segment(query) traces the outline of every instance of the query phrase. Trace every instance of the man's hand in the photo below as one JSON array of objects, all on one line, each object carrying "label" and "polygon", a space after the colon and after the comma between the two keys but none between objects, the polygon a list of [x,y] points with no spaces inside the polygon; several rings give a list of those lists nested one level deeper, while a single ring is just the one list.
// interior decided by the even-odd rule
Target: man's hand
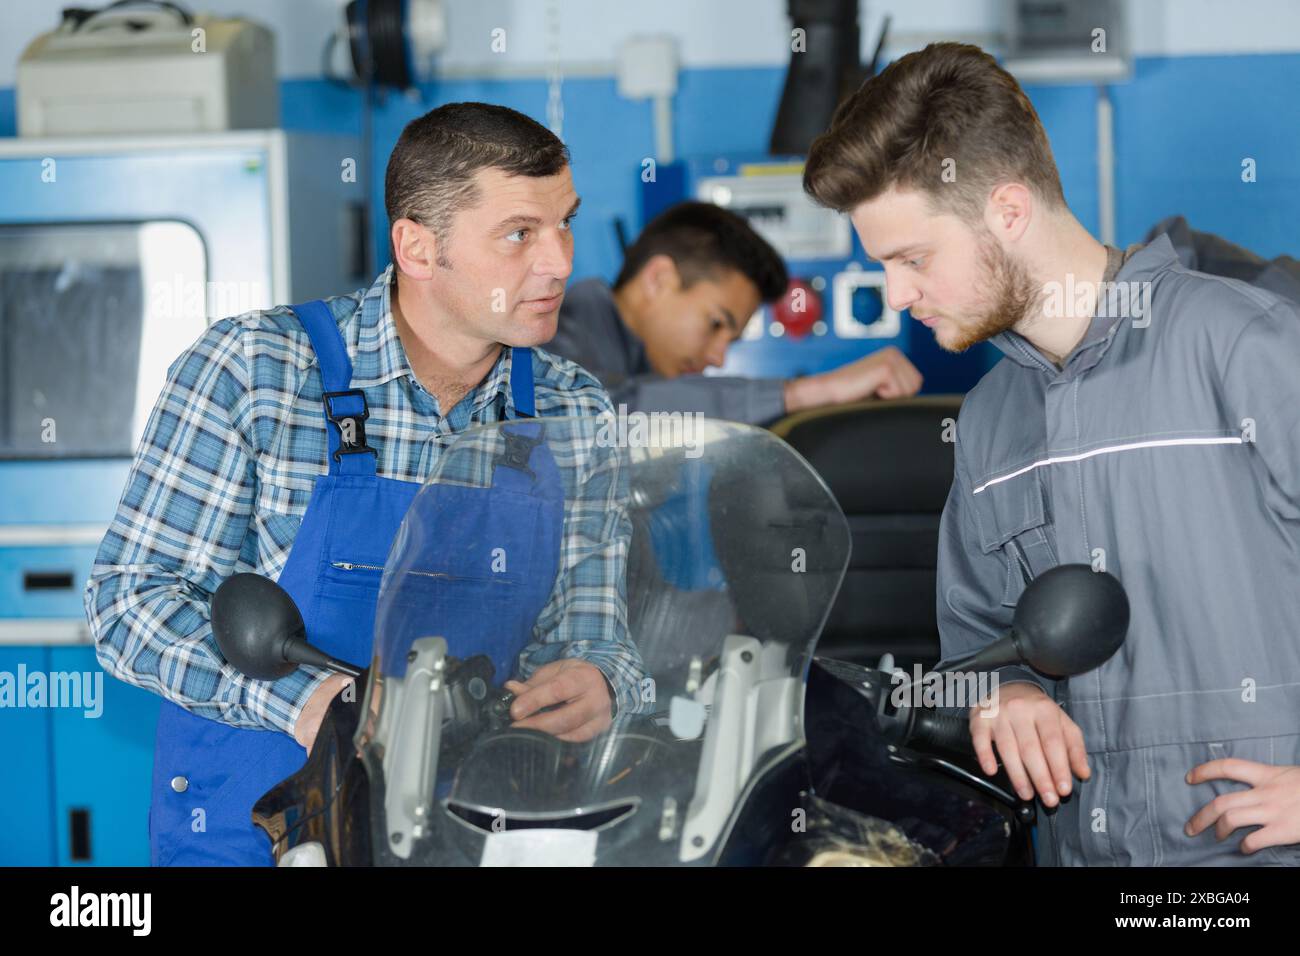
[{"label": "man's hand", "polygon": [[1027,681],[998,686],[996,698],[971,709],[969,725],[972,741],[982,769],[990,776],[996,775],[997,767],[991,742],[995,742],[1013,787],[1022,800],[1031,800],[1036,789],[1045,806],[1054,807],[1071,791],[1071,773],[1083,780],[1091,777],[1082,731],[1041,688]]},{"label": "man's hand", "polygon": [[889,399],[916,395],[922,384],[922,375],[899,349],[889,346],[831,371],[792,380],[786,383],[785,396],[787,413],[810,408],[850,403],[873,397]]},{"label": "man's hand", "polygon": [[[517,695],[511,706],[512,727],[542,730],[568,742],[581,742],[592,739],[611,725],[611,699],[605,677],[595,665],[577,659],[566,659],[542,665],[527,682],[506,681],[503,687]],[[559,705],[546,713],[538,713],[542,708]]]},{"label": "man's hand", "polygon": [[1218,841],[1226,839],[1237,827],[1260,826],[1241,841],[1240,850],[1248,855],[1267,847],[1300,843],[1300,766],[1277,766],[1236,758],[1225,758],[1206,762],[1193,768],[1186,776],[1187,783],[1193,785],[1222,778],[1250,784],[1248,788],[1217,796],[1191,817],[1185,827],[1187,836],[1195,836],[1213,824]]},{"label": "man's hand", "polygon": [[294,727],[294,737],[310,754],[324,716],[334,698],[345,687],[353,682],[353,677],[341,674],[331,674],[313,693],[301,711]]}]

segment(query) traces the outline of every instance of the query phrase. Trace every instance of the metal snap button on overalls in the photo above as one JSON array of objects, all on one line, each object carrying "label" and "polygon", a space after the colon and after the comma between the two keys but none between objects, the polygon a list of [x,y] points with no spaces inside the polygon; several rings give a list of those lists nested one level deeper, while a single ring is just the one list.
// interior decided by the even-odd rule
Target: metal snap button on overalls
[{"label": "metal snap button on overalls", "polygon": [[187,791],[189,784],[188,779],[184,776],[179,775],[172,778],[171,783],[171,787],[175,792],[180,793]]}]

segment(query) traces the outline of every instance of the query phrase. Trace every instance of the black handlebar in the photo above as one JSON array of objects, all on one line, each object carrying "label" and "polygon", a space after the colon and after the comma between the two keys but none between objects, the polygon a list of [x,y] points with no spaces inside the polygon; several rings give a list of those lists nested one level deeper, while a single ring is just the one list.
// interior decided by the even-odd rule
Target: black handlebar
[{"label": "black handlebar", "polygon": [[974,755],[974,750],[970,735],[968,717],[940,713],[932,710],[918,708],[913,713],[915,718],[911,734],[911,740],[925,745],[966,755]]}]

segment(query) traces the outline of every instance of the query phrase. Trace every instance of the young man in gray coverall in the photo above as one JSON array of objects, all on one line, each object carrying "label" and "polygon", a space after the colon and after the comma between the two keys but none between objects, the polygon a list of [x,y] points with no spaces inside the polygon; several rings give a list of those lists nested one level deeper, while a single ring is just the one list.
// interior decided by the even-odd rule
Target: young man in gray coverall
[{"label": "young man in gray coverall", "polygon": [[830,371],[791,379],[701,375],[706,367],[722,367],[728,346],[739,337],[760,303],[777,300],[786,290],[787,274],[779,254],[738,215],[715,205],[691,201],[668,208],[651,221],[628,250],[613,288],[594,278],[575,283],[564,295],[556,336],[545,348],[589,370],[607,389],[615,406],[624,405],[632,412],[698,412],[710,417],[761,425],[798,410],[878,398],[894,398],[915,395],[922,383],[921,375],[899,349],[890,346]]},{"label": "young man in gray coverall", "polygon": [[1115,574],[1127,589],[1132,615],[1126,643],[1112,659],[1089,673],[1054,682],[1024,667],[1003,667],[997,708],[973,708],[969,725],[982,767],[992,775],[1000,759],[1021,797],[1040,800],[1037,848],[1041,863],[1072,865],[1300,865],[1300,309],[1244,282],[1186,270],[1165,235],[1125,253],[1096,242],[1069,213],[1043,127],[1016,81],[978,48],[945,42],[899,59],[845,102],[810,152],[804,186],[823,204],[849,213],[868,254],[884,263],[890,304],[931,327],[941,347],[956,351],[990,338],[1006,355],[967,396],[958,423],[954,481],[941,524],[937,603],[943,656],[953,658],[1004,635],[1027,581],[1059,563],[1086,563]]}]

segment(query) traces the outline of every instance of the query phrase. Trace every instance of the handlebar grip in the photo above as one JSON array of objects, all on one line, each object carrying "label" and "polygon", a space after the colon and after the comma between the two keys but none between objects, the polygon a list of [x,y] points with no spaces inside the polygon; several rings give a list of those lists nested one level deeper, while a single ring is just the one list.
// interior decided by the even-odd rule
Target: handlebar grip
[{"label": "handlebar grip", "polygon": [[914,740],[939,748],[966,755],[974,755],[974,749],[970,738],[968,717],[949,715],[926,709],[917,712],[912,734]]}]

